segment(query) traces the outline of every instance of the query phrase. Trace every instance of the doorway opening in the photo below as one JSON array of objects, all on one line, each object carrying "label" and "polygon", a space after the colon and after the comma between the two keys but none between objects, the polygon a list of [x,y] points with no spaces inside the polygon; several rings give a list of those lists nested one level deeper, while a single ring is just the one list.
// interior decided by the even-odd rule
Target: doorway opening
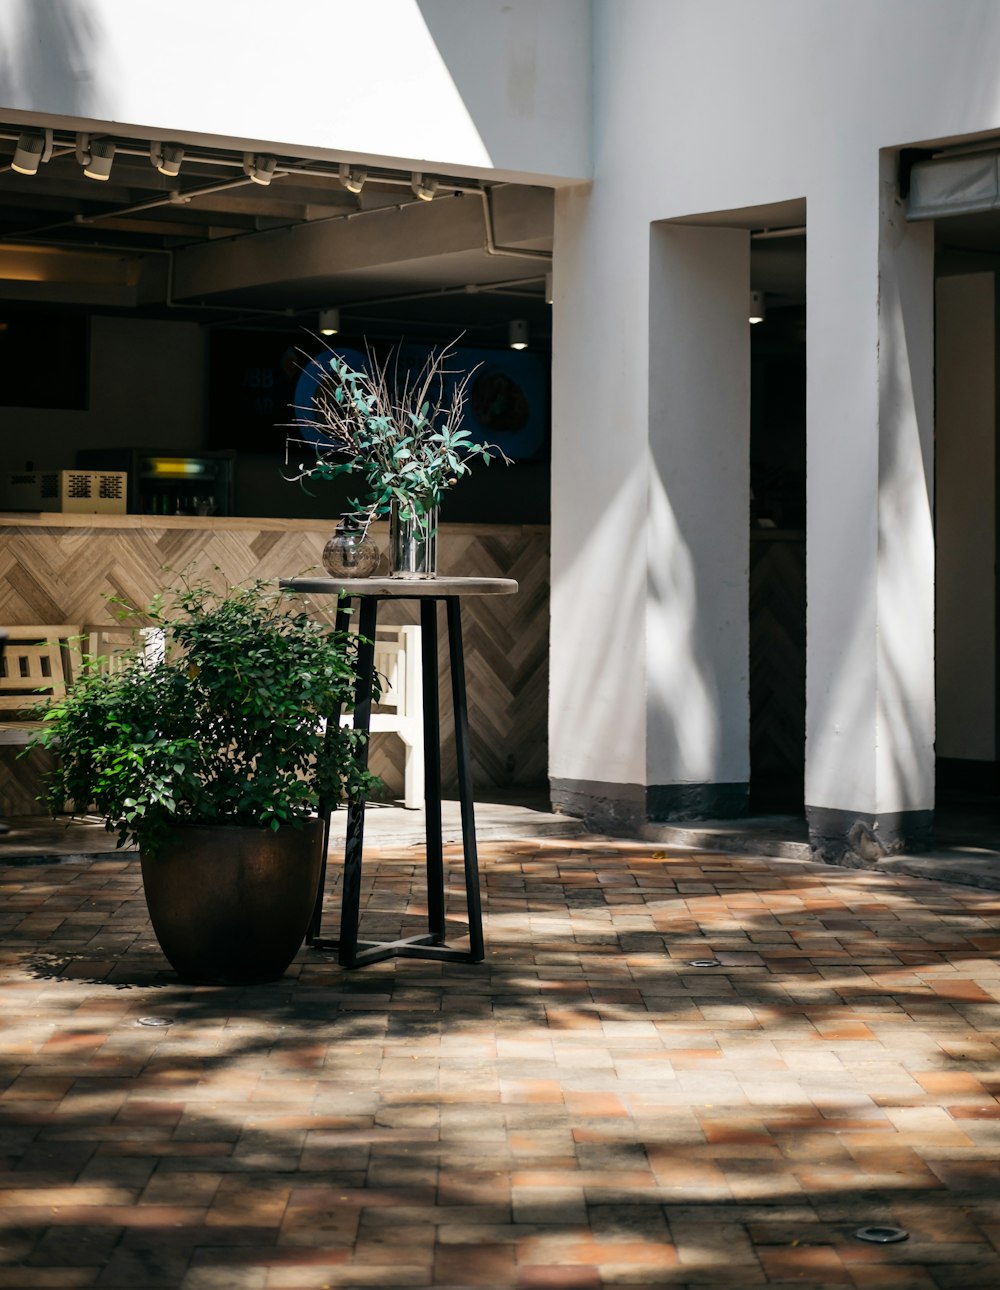
[{"label": "doorway opening", "polygon": [[805,228],[794,227],[756,232],[751,239],[751,292],[761,321],[751,324],[750,507],[749,671],[750,675],[750,811],[754,814],[801,814],[804,806],[806,619],[806,373]]},{"label": "doorway opening", "polygon": [[943,217],[935,221],[935,542],[936,568],[936,772],[935,831],[938,845],[996,852],[1000,821],[1000,663],[998,656],[998,460],[998,390],[1000,319],[1000,215],[982,213]]}]

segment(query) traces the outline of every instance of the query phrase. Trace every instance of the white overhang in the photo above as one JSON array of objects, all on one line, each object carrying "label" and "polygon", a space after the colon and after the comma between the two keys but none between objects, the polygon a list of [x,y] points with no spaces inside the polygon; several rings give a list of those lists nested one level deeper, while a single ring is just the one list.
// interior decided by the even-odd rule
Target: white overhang
[{"label": "white overhang", "polygon": [[948,157],[932,158],[917,162],[911,169],[907,211],[907,218],[914,221],[1000,209],[1000,150]]}]

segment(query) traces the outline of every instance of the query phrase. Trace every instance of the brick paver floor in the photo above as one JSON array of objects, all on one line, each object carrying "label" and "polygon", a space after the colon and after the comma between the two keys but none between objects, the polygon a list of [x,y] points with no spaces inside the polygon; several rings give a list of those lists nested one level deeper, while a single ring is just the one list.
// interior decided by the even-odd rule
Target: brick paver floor
[{"label": "brick paver floor", "polygon": [[[488,959],[481,967],[403,960],[345,973],[321,953],[304,949],[281,983],[249,989],[183,987],[172,976],[149,933],[137,864],[118,860],[1,869],[0,1287],[174,1287],[185,1290],[427,1286],[583,1290],[605,1286],[911,1287],[920,1290],[1000,1286],[1000,966],[1000,892],[768,859],[668,853],[638,844],[574,839],[484,845]],[[420,853],[402,849],[366,861],[366,931],[392,932],[420,914]],[[870,1224],[906,1229],[902,1243],[866,1244],[854,1234]]]}]

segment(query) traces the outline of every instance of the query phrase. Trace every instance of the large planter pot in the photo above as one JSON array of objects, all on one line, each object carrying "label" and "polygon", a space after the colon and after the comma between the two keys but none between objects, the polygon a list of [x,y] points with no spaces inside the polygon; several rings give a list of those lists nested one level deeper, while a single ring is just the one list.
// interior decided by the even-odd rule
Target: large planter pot
[{"label": "large planter pot", "polygon": [[323,822],[308,820],[302,828],[286,826],[278,830],[218,826],[177,828],[154,857],[141,856],[144,891],[153,929],[165,956],[183,981],[198,984],[252,984],[276,980],[285,972],[303,942],[317,894],[323,858]]}]

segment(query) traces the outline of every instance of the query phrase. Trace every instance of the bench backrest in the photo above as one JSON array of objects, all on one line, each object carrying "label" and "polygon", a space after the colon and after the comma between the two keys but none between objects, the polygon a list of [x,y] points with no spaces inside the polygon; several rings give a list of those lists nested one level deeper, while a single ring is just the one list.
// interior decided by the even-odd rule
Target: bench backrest
[{"label": "bench backrest", "polygon": [[81,628],[77,625],[24,625],[5,628],[7,639],[0,663],[0,712],[11,715],[27,710],[46,697],[59,697],[65,694],[66,688],[81,660],[80,645]]},{"label": "bench backrest", "polygon": [[150,627],[136,629],[115,625],[102,626],[84,626],[87,657],[97,661],[102,671],[116,673],[137,654],[141,653],[149,664],[162,659],[164,654],[164,634],[161,629]]},{"label": "bench backrest", "polygon": [[381,680],[382,690],[375,712],[392,712],[402,719],[420,717],[422,710],[422,686],[420,660],[420,627],[414,625],[377,627],[374,645],[374,668]]}]

